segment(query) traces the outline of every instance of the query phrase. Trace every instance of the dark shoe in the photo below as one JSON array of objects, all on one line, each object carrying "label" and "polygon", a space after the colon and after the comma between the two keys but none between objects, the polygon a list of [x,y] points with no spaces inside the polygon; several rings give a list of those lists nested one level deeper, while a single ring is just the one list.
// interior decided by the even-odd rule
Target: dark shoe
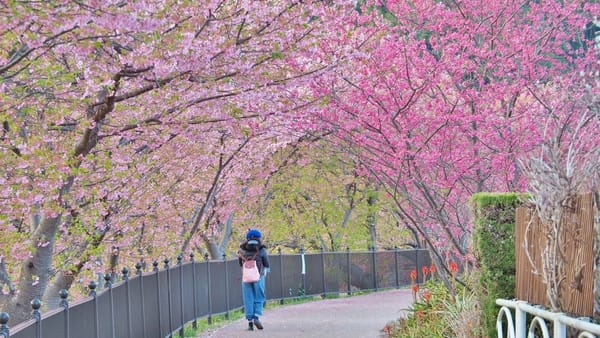
[{"label": "dark shoe", "polygon": [[248,324],[248,329],[249,331],[253,331],[254,330],[253,326],[253,322],[251,321],[249,321]]},{"label": "dark shoe", "polygon": [[263,328],[263,326],[261,322],[256,318],[253,321],[254,325],[260,330],[264,329]]}]

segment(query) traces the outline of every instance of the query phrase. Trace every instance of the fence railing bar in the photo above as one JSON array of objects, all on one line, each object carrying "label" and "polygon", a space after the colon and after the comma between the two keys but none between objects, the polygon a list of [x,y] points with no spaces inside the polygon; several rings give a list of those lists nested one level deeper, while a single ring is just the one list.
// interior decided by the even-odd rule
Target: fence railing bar
[{"label": "fence railing bar", "polygon": [[197,328],[197,322],[196,318],[198,318],[197,311],[197,294],[196,289],[197,291],[196,278],[196,272],[195,268],[196,266],[194,258],[195,257],[193,251],[190,255],[190,261],[192,265],[192,281],[193,303],[193,307],[194,319],[192,325],[195,331]]},{"label": "fence railing bar", "polygon": [[89,284],[88,287],[90,290],[90,296],[92,296],[93,306],[94,326],[94,330],[95,338],[99,338],[99,325],[98,312],[97,295],[96,290],[97,286],[96,282],[92,280]]},{"label": "fence railing bar", "polygon": [[[115,322],[114,313],[113,293],[112,284],[112,278],[111,274],[107,273],[104,276],[105,283],[104,288],[107,288],[108,290],[109,303],[109,307],[111,322],[113,323]],[[112,338],[116,338],[115,327],[115,325],[111,325],[110,328],[111,332],[111,336]]]},{"label": "fence railing bar", "polygon": [[153,270],[155,274],[157,283],[157,306],[158,316],[157,320],[158,324],[158,330],[160,335],[162,336],[163,332],[162,328],[161,311],[160,285],[159,270],[158,265],[159,265],[158,261],[155,260],[153,263]]},{"label": "fence railing bar", "polygon": [[9,323],[10,316],[8,313],[4,312],[0,312],[0,337],[5,338],[10,338],[10,328],[8,325],[8,321]]},{"label": "fence railing bar", "polygon": [[70,330],[69,313],[68,294],[69,296],[68,290],[62,288],[59,292],[59,296],[61,299],[59,303],[59,307],[63,307],[64,311],[64,330],[65,338],[70,338]]},{"label": "fence railing bar", "polygon": [[131,310],[130,288],[129,281],[129,270],[127,267],[123,267],[121,271],[123,279],[123,281],[125,285],[126,299],[127,319],[127,328],[128,336],[132,338],[131,319],[132,315]]},{"label": "fence railing bar", "polygon": [[370,248],[372,263],[373,282],[374,290],[376,291],[378,290],[377,271],[377,264],[376,255],[375,246],[373,246]]},{"label": "fence railing bar", "polygon": [[285,294],[284,275],[284,267],[283,263],[282,252],[281,248],[279,248],[278,251],[280,265],[280,269],[279,270],[280,274],[281,291],[281,295],[280,304],[283,305],[284,303]]},{"label": "fence railing bar", "polygon": [[301,291],[300,289],[298,293],[301,297],[302,296],[306,295],[306,283],[305,258],[305,254],[304,245],[300,245],[301,266]]},{"label": "fence railing bar", "polygon": [[[229,281],[228,270],[228,266],[226,258],[227,258],[225,252],[222,257],[223,259],[224,268],[225,274],[225,286],[226,290],[229,290]],[[226,292],[225,295],[226,307],[225,316],[227,320],[230,318],[229,308],[230,306],[229,292]]]},{"label": "fence railing bar", "polygon": [[394,260],[395,278],[395,283],[397,290],[400,286],[399,281],[399,277],[398,258],[398,250],[396,246],[394,249]]},{"label": "fence railing bar", "polygon": [[179,281],[180,309],[181,317],[180,324],[180,332],[179,330],[180,337],[184,338],[184,325],[185,321],[184,314],[184,305],[183,284],[183,268],[182,263],[183,257],[182,255],[178,255],[177,260],[177,264],[179,272]]},{"label": "fence railing bar", "polygon": [[207,293],[208,309],[208,316],[207,318],[208,324],[212,324],[212,296],[210,291],[211,289],[211,274],[210,263],[208,253],[206,253],[205,256],[207,275],[206,273],[207,279],[207,285],[208,289]]},{"label": "fence railing bar", "polygon": [[140,310],[141,314],[142,326],[142,330],[143,338],[146,338],[146,318],[144,294],[144,286],[143,281],[144,279],[142,275],[143,273],[142,269],[144,265],[143,266],[142,262],[138,262],[137,264],[136,262],[136,275],[139,279],[140,286],[139,291],[140,289],[140,298],[141,308]]},{"label": "fence railing bar", "polygon": [[42,334],[42,322],[41,313],[39,310],[41,306],[41,301],[38,299],[33,299],[31,302],[32,311],[31,318],[35,320],[36,334],[36,338],[41,338]]},{"label": "fence railing bar", "polygon": [[346,250],[347,260],[347,294],[350,295],[352,294],[351,283],[351,263],[350,250],[348,246]]},{"label": "fence railing bar", "polygon": [[168,314],[168,323],[169,327],[168,331],[169,333],[173,332],[172,313],[172,302],[171,281],[170,274],[171,270],[169,266],[170,259],[169,258],[165,258],[163,262],[164,262],[164,268],[167,275],[167,302],[168,310],[167,308]]},{"label": "fence railing bar", "polygon": [[[553,330],[553,338],[563,338],[567,337],[567,327],[583,331],[578,337],[584,337],[590,334],[600,335],[600,325],[591,322],[587,319],[577,318],[570,317],[563,313],[549,311],[539,306],[529,304],[525,301],[515,300],[497,299],[495,303],[501,307],[497,322],[497,327],[501,325],[502,315],[507,308],[515,311],[515,323],[511,323],[512,318],[507,315],[509,330],[507,337],[524,338],[527,330],[526,326],[527,314],[533,316],[532,325],[538,325],[539,320],[547,320],[552,322]],[[504,337],[501,331],[499,337]],[[529,331],[533,330],[531,325]],[[511,328],[514,331],[510,332]]]},{"label": "fence railing bar", "polygon": [[325,269],[324,252],[324,248],[325,247],[321,246],[320,253],[321,262],[322,282],[322,296],[323,298],[326,296],[327,292],[326,288]]},{"label": "fence railing bar", "polygon": [[417,284],[418,284],[422,283],[418,280],[420,280],[421,273],[419,267],[419,255],[418,251],[415,250],[415,269],[417,273],[417,281],[416,279]]}]

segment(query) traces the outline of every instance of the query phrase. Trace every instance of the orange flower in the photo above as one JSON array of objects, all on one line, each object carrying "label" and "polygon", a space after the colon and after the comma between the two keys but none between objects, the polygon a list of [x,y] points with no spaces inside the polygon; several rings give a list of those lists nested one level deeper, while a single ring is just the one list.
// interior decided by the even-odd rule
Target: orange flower
[{"label": "orange flower", "polygon": [[423,295],[424,299],[427,301],[429,301],[431,297],[431,293],[428,291],[426,291]]},{"label": "orange flower", "polygon": [[419,289],[419,285],[418,284],[413,284],[412,287],[413,294],[414,293],[418,292]]},{"label": "orange flower", "polygon": [[423,266],[422,268],[422,272],[425,279],[426,277],[426,276],[429,272],[429,267],[427,266]]},{"label": "orange flower", "polygon": [[410,276],[411,280],[413,280],[414,281],[417,277],[417,270],[415,269],[410,272]]},{"label": "orange flower", "polygon": [[436,266],[433,264],[430,266],[430,271],[432,274],[436,272],[437,270]]},{"label": "orange flower", "polygon": [[451,261],[449,266],[451,273],[454,273],[458,271],[458,267],[456,263],[453,261]]}]

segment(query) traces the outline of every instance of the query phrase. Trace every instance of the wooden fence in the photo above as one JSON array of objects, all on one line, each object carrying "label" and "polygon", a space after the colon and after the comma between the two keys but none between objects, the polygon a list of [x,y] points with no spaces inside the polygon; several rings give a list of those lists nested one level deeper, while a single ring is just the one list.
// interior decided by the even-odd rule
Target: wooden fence
[{"label": "wooden fence", "polygon": [[[565,259],[564,278],[560,284],[560,301],[563,311],[572,315],[592,317],[594,304],[594,239],[595,235],[594,226],[594,204],[593,195],[590,193],[577,198],[574,208],[565,209],[560,235],[560,247]],[[526,207],[519,207],[516,212],[515,240],[516,272],[516,298],[535,304],[542,304],[550,309],[550,304],[546,292],[547,288],[543,281],[541,273],[541,255],[546,246],[546,240],[543,229],[534,209]],[[537,268],[538,272],[533,268],[531,261]]]}]

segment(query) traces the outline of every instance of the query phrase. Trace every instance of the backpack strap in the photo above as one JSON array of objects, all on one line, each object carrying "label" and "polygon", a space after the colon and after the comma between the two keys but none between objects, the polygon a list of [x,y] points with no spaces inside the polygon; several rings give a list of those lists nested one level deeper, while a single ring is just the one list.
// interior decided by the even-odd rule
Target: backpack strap
[{"label": "backpack strap", "polygon": [[259,254],[259,251],[256,252],[252,257],[253,258],[248,258],[239,251],[238,252],[238,256],[245,262],[249,260],[255,260],[257,255]]}]

